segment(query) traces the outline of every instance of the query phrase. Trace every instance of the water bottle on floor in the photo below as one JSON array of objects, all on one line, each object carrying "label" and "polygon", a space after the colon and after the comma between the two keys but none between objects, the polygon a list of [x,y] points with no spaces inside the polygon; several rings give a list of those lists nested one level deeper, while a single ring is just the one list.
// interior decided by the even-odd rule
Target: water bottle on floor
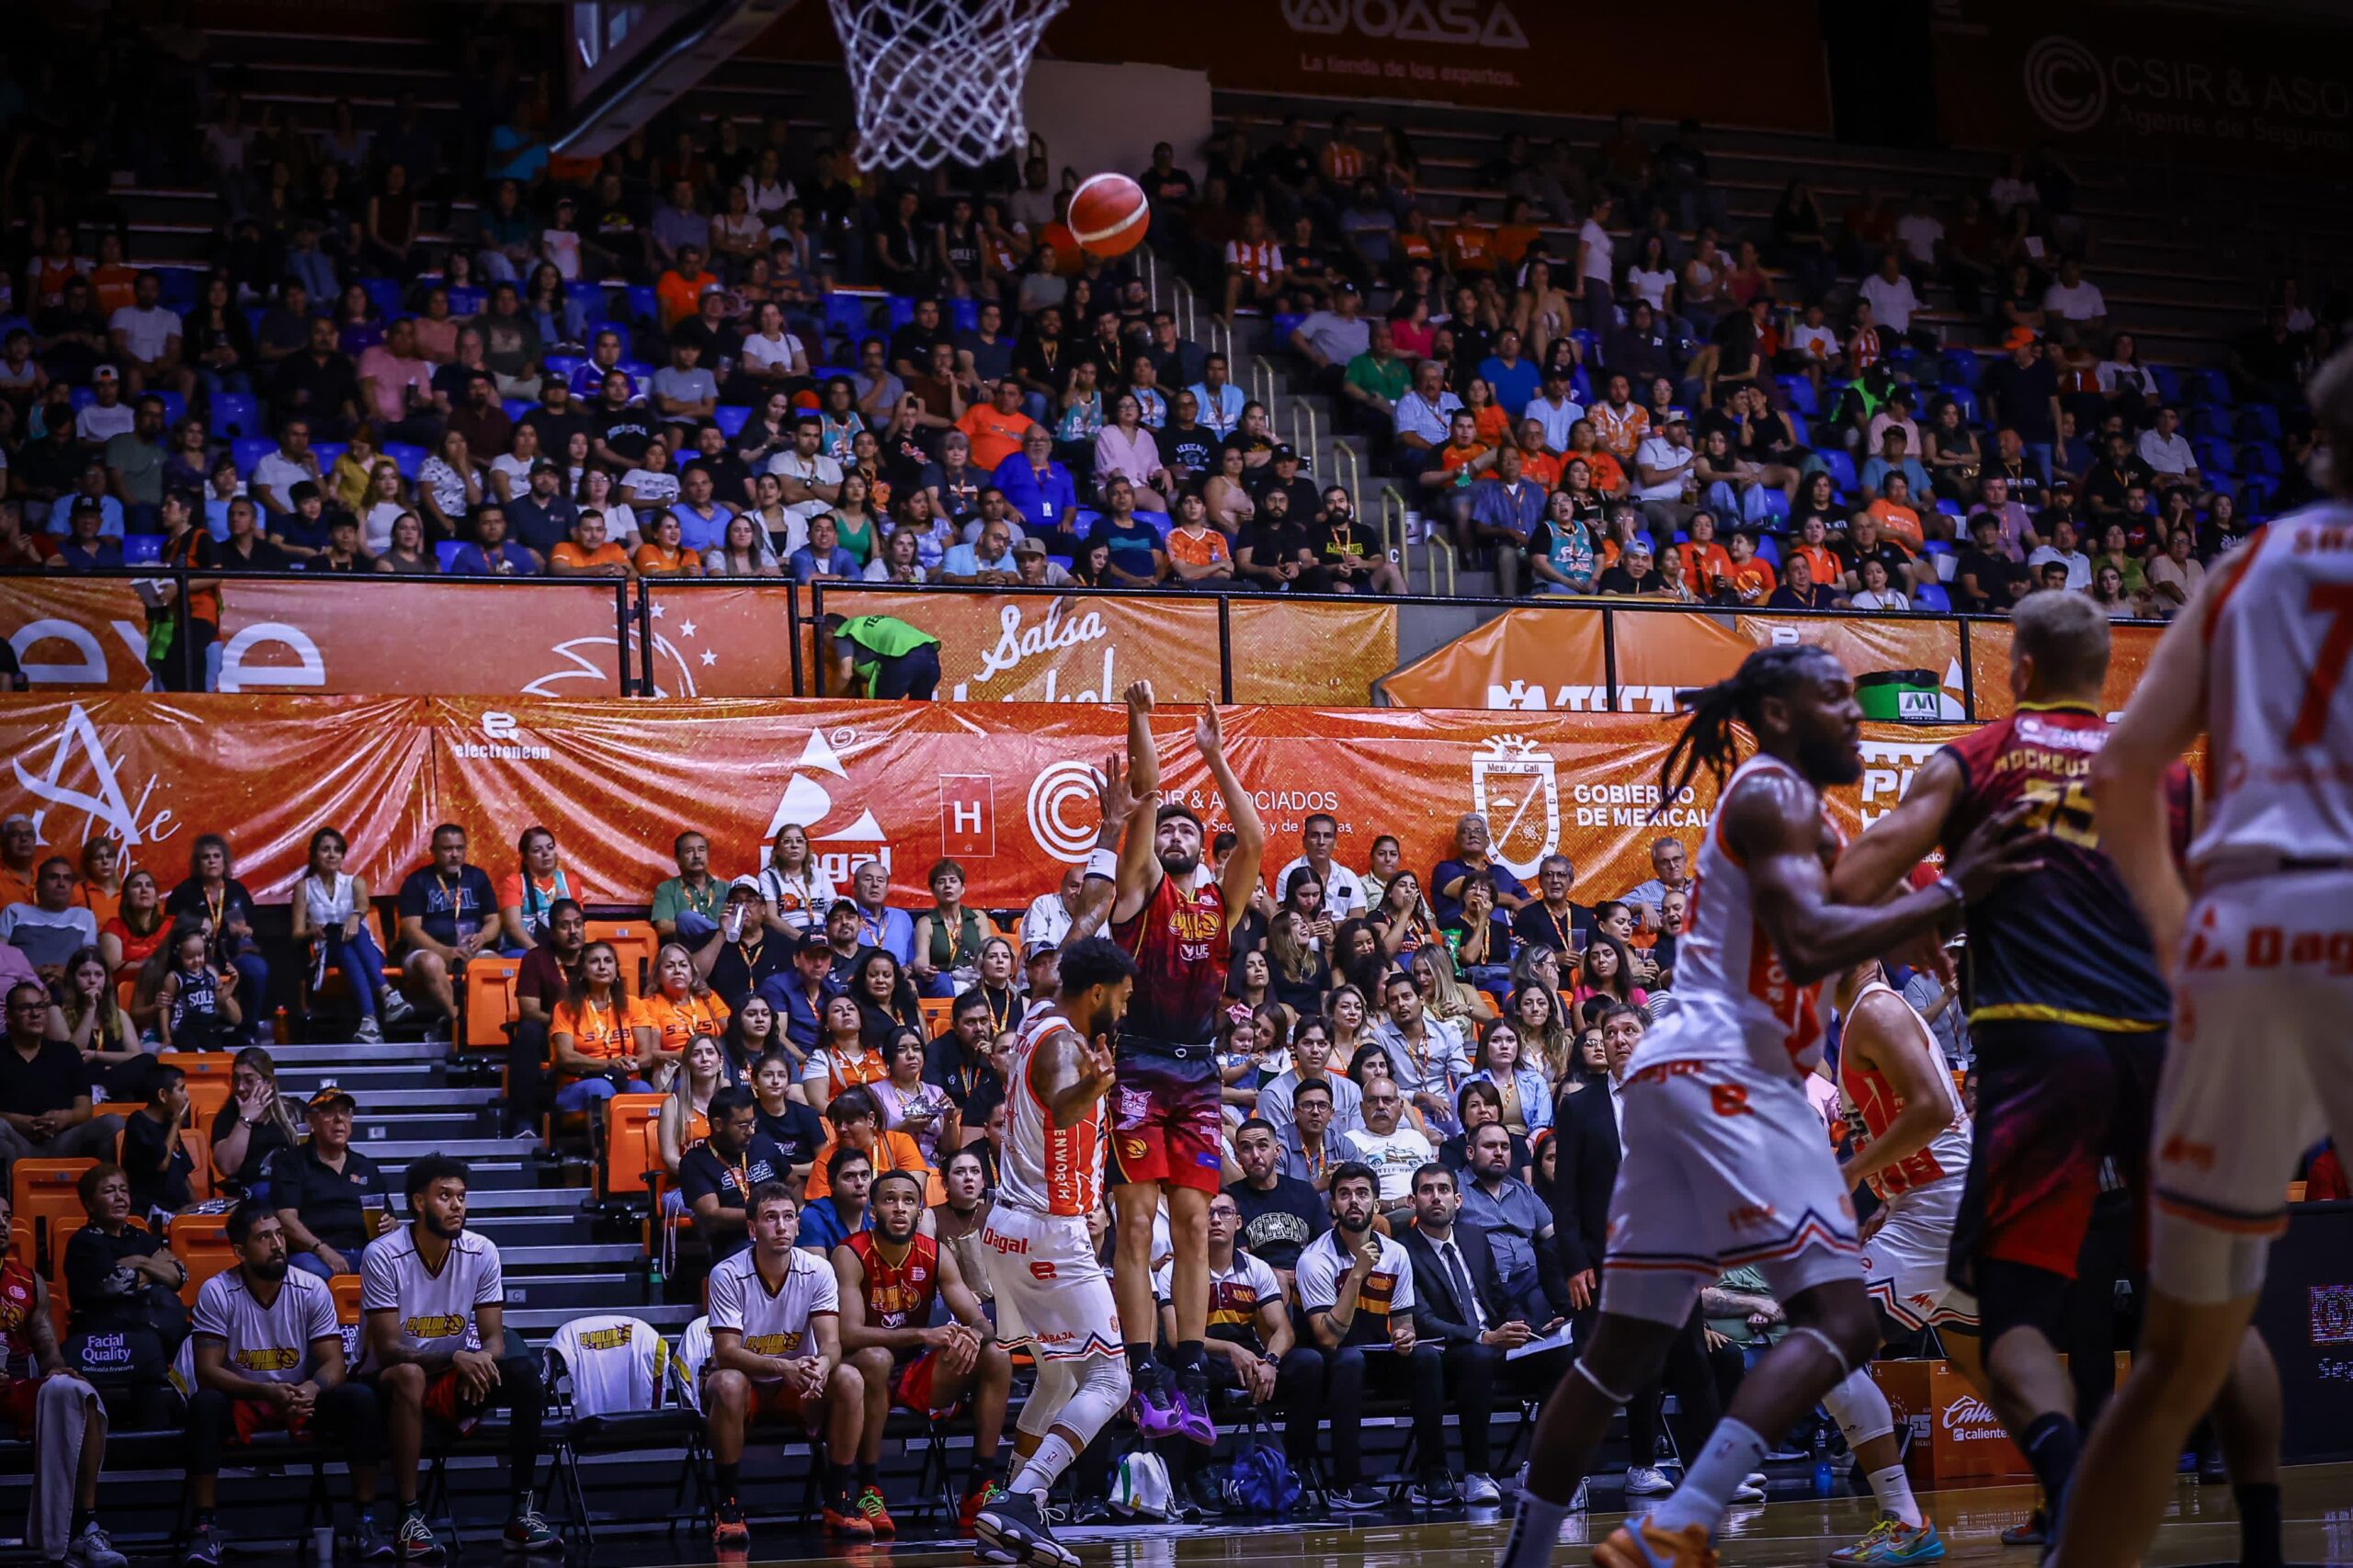
[{"label": "water bottle on floor", "polygon": [[1825,1433],[1818,1423],[1813,1438],[1813,1490],[1815,1496],[1825,1498],[1833,1496],[1835,1481],[1830,1457],[1827,1450]]}]

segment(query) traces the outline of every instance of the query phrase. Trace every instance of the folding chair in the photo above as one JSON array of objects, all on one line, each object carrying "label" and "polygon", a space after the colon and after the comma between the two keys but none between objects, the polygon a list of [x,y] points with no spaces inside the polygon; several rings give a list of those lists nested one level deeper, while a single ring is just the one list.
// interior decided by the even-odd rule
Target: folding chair
[{"label": "folding chair", "polygon": [[[562,1325],[543,1353],[543,1377],[552,1409],[550,1447],[555,1482],[565,1506],[564,1532],[568,1539],[575,1532],[593,1552],[596,1543],[593,1517],[578,1464],[583,1452],[626,1452],[682,1442],[688,1454],[674,1497],[674,1514],[687,1489],[686,1471],[700,1472],[697,1458],[706,1441],[703,1421],[692,1407],[672,1401],[676,1363],[663,1336],[640,1319],[612,1313],[577,1319]],[[594,1357],[603,1374],[591,1381],[578,1375]]]}]

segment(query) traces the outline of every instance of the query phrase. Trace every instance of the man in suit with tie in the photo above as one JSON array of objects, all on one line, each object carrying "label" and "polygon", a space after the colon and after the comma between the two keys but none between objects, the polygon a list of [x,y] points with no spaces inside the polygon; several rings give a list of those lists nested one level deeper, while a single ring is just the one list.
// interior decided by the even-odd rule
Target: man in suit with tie
[{"label": "man in suit with tie", "polygon": [[[1625,1069],[1642,1040],[1649,1018],[1641,1009],[1620,1005],[1605,1013],[1601,1024],[1609,1077],[1558,1102],[1553,1127],[1559,1145],[1551,1203],[1573,1311],[1572,1334],[1581,1344],[1593,1329],[1599,1298],[1598,1266],[1605,1254],[1609,1207],[1623,1151],[1621,1088]],[[1625,1483],[1628,1498],[1664,1494],[1674,1488],[1655,1463],[1662,1393],[1671,1388],[1678,1399],[1677,1431],[1689,1453],[1711,1431],[1722,1404],[1707,1358],[1704,1321],[1697,1306],[1673,1346],[1659,1377],[1637,1391],[1626,1407],[1630,1460]],[[1737,1501],[1763,1501],[1763,1494],[1750,1476],[1736,1494]],[[1583,1509],[1588,1489],[1581,1482],[1571,1507]]]},{"label": "man in suit with tie", "polygon": [[[1414,1271],[1416,1335],[1441,1346],[1448,1393],[1458,1414],[1464,1453],[1466,1503],[1482,1503],[1480,1482],[1486,1479],[1496,1375],[1507,1354],[1537,1335],[1511,1305],[1484,1235],[1455,1223],[1461,1201],[1452,1171],[1434,1161],[1415,1171],[1413,1193],[1415,1224],[1398,1236]],[[1566,1369],[1566,1351],[1550,1351],[1515,1367],[1515,1379],[1548,1387]]]}]

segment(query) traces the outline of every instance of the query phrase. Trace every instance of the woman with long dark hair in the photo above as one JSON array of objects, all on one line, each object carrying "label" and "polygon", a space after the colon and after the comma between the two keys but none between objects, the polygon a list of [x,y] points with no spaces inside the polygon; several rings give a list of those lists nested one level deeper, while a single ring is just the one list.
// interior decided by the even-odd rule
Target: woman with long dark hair
[{"label": "woman with long dark hair", "polygon": [[247,888],[234,877],[230,846],[223,836],[210,833],[199,835],[190,846],[188,876],[170,893],[165,911],[174,917],[198,923],[207,937],[209,959],[214,968],[233,968],[238,975],[238,993],[245,1039],[254,1039],[266,1010],[270,969],[259,951],[253,926],[256,903]]},{"label": "woman with long dark hair", "polygon": [[618,1092],[650,1093],[654,1087],[646,1076],[657,1058],[655,1033],[640,1002],[632,997],[615,948],[607,941],[591,941],[584,948],[575,975],[553,1012],[549,1033],[550,1061],[563,1081],[556,1093],[555,1108],[561,1113],[590,1111]]},{"label": "woman with long dark hair", "polygon": [[305,875],[291,903],[292,937],[298,947],[308,947],[313,989],[322,984],[329,966],[341,971],[361,1010],[354,1038],[365,1044],[382,1041],[382,1022],[398,1023],[411,1015],[413,1008],[383,977],[385,960],[373,930],[369,890],[366,879],[343,869],[348,847],[343,834],[332,827],[322,827],[311,836]]}]

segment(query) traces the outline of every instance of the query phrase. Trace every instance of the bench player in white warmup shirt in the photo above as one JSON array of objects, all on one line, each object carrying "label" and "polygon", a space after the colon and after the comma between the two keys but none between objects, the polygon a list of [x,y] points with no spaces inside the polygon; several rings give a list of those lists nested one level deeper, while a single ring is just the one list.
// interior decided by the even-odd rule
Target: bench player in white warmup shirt
[{"label": "bench player in white warmup shirt", "polygon": [[[1949,1254],[1971,1152],[1971,1127],[1942,1055],[1924,1021],[1872,960],[1844,976],[1836,1000],[1843,1028],[1836,1082],[1852,1151],[1840,1171],[1848,1189],[1867,1183],[1881,1205],[1862,1237],[1865,1289],[1882,1316],[1881,1340],[1909,1338],[1933,1326],[1946,1356],[1973,1386],[1984,1387],[1977,1303],[1947,1278]],[[1894,1563],[1931,1561],[1944,1554],[1941,1540],[1911,1492],[1888,1401],[1865,1366],[1853,1372],[1822,1401],[1849,1443],[1856,1471],[1867,1478],[1883,1517],[1860,1542],[1831,1553],[1833,1562]]]},{"label": "bench player in white warmup shirt", "polygon": [[721,1554],[737,1555],[748,1551],[749,1534],[738,1496],[740,1464],[748,1426],[767,1417],[792,1421],[811,1434],[824,1433],[826,1485],[821,1514],[826,1533],[870,1541],[875,1530],[851,1506],[852,1466],[862,1430],[865,1389],[859,1371],[842,1358],[838,1330],[839,1292],[835,1271],[817,1253],[797,1247],[800,1207],[781,1182],[756,1184],[745,1200],[752,1245],[714,1266],[709,1279],[708,1306],[712,1351],[702,1375],[702,1403],[712,1449],[718,1505],[714,1511],[714,1546]]},{"label": "bench player in white warmup shirt", "polygon": [[402,1515],[396,1539],[404,1562],[438,1564],[445,1555],[417,1504],[419,1463],[426,1415],[467,1431],[487,1409],[503,1405],[509,1415],[507,1467],[511,1508],[502,1542],[513,1552],[556,1553],[563,1542],[532,1506],[544,1402],[539,1358],[505,1331],[503,1272],[496,1244],[465,1229],[468,1171],[462,1161],[430,1154],[408,1165],[404,1187],[412,1221],[369,1244],[362,1269],[363,1374],[374,1383],[384,1414],[390,1466]]},{"label": "bench player in white warmup shirt", "polygon": [[996,1306],[999,1344],[1029,1348],[1038,1366],[1037,1384],[1017,1423],[1017,1465],[1006,1494],[984,1506],[974,1521],[982,1561],[1077,1567],[1077,1554],[1055,1540],[1042,1516],[1042,1500],[1056,1477],[1128,1402],[1131,1386],[1110,1281],[1097,1256],[1086,1222],[1103,1201],[1107,1096],[1115,1082],[1112,1041],[1133,987],[1138,966],[1117,944],[1091,937],[1060,949],[1055,1003],[1020,1026],[1007,1065],[1007,1124],[997,1197],[981,1236]]},{"label": "bench player in white warmup shirt", "polygon": [[1615,1411],[1655,1375],[1701,1290],[1730,1266],[1758,1265],[1793,1327],[1757,1364],[1673,1494],[1594,1548],[1604,1568],[1686,1568],[1712,1560],[1711,1535],[1734,1493],[1764,1458],[1767,1432],[1779,1434],[1865,1363],[1880,1337],[1859,1268],[1852,1202],[1801,1080],[1822,1058],[1824,979],[1925,935],[2031,857],[2003,819],[1971,839],[1938,884],[1868,909],[1831,903],[1824,864],[1837,846],[1819,791],[1860,778],[1860,716],[1851,678],[1835,657],[1814,646],[1779,646],[1749,654],[1733,678],[1678,697],[1693,714],[1662,769],[1662,801],[1675,801],[1702,766],[1722,781],[1734,756],[1734,722],[1755,735],[1758,753],[1723,781],[1678,950],[1677,984],[1627,1069],[1623,1157],[1612,1201],[1598,1324],[1574,1369],[1551,1395],[1540,1419],[1504,1568],[1541,1568]]},{"label": "bench player in white warmup shirt", "polygon": [[[2353,653],[2353,352],[2340,352],[2312,379],[2307,396],[2332,455],[2326,501],[2275,521],[2216,569],[2171,628],[2092,771],[2103,835],[2175,984],[2175,1030],[2159,1090],[2152,1142],[2151,1302],[2130,1376],[2084,1449],[2055,1554],[2069,1568],[2134,1562],[2145,1550],[2170,1499],[2180,1443],[2250,1353],[2246,1333],[2263,1280],[2269,1239],[2285,1228],[2284,1190],[2300,1157],[2325,1131],[2353,1148],[2353,979],[2344,957],[2353,939],[2353,724],[2346,667]],[[2207,735],[2208,808],[2188,856],[2195,897],[2170,856],[2160,780],[2201,730]],[[2228,1394],[2216,1408],[2218,1427],[2233,1418]]]}]

